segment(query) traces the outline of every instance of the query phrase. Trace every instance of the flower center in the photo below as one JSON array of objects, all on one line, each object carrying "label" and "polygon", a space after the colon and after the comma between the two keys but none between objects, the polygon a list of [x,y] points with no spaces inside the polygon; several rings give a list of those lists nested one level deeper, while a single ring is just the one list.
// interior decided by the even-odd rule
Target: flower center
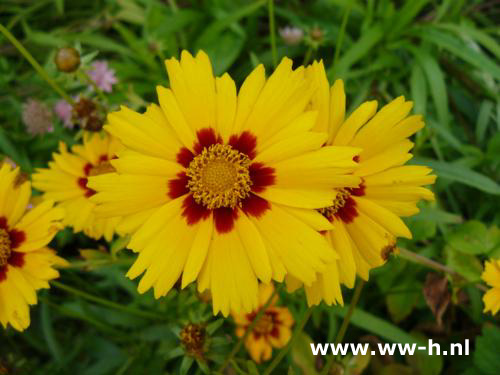
[{"label": "flower center", "polygon": [[334,215],[342,208],[344,207],[347,202],[347,200],[351,194],[350,193],[347,189],[339,189],[339,190],[335,199],[332,205],[328,207],[319,209],[318,211],[324,216],[329,219],[333,219]]},{"label": "flower center", "polygon": [[95,166],[91,167],[88,173],[88,176],[95,176],[103,174],[115,172],[115,168],[111,165],[110,161],[101,161],[100,163]]},{"label": "flower center", "polygon": [[273,316],[269,314],[264,313],[263,315],[256,324],[254,331],[261,334],[265,334],[271,332],[273,327],[274,322],[273,321]]},{"label": "flower center", "polygon": [[197,203],[202,205],[209,209],[214,209],[222,207],[234,208],[238,205],[241,205],[241,201],[249,196],[252,183],[249,172],[250,160],[248,156],[234,149],[229,145],[214,144],[204,150],[192,160],[187,169],[187,175],[190,179],[187,185]]},{"label": "flower center", "polygon": [[4,229],[0,228],[0,267],[2,267],[6,265],[11,255],[11,243],[10,238],[8,232]]}]

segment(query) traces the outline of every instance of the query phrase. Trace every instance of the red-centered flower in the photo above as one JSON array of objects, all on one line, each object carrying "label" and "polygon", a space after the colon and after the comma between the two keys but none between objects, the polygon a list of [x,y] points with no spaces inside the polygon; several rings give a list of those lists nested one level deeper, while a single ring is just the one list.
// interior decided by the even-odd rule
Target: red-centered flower
[{"label": "red-centered flower", "polygon": [[30,325],[29,305],[37,304],[36,290],[49,287],[48,281],[58,277],[58,272],[52,266],[57,265],[62,266],[67,263],[62,259],[56,256],[54,251],[46,247],[60,228],[63,215],[63,210],[59,208],[53,208],[53,202],[46,201],[27,211],[31,195],[31,188],[30,183],[19,175],[19,169],[12,170],[11,166],[5,163],[0,166],[0,324],[5,328],[10,324],[14,329],[22,331]]},{"label": "red-centered flower", "polygon": [[[244,344],[252,359],[258,363],[269,360],[272,355],[272,348],[283,348],[289,341],[291,337],[291,329],[294,323],[294,320],[288,308],[275,306],[278,298],[277,295],[261,315],[254,327],[252,331],[247,337]],[[249,326],[256,318],[258,314],[274,292],[274,288],[272,284],[260,284],[259,289],[259,308],[249,313],[233,313],[233,317],[237,325],[236,334],[238,337],[242,337]]]},{"label": "red-centered flower", "polygon": [[315,87],[305,80],[303,67],[293,71],[290,59],[284,59],[275,72],[266,80],[263,66],[258,66],[246,79],[238,93],[234,81],[226,74],[215,79],[207,54],[201,52],[195,57],[184,51],[180,61],[172,59],[166,62],[171,88],[158,87],[159,106],[152,104],[143,115],[126,108],[108,116],[109,125],[104,128],[127,147],[112,164],[117,172],[89,178],[87,186],[97,192],[91,199],[100,205],[95,211],[102,216],[124,216],[123,226],[133,233],[129,247],[140,254],[127,275],[132,279],[144,273],[139,285],[140,293],[154,287],[156,297],[164,296],[181,276],[183,287],[197,280],[199,290],[211,289],[214,313],[256,309],[258,280],[268,283],[272,278],[281,282],[288,273],[310,286],[318,273],[337,257],[319,231],[331,228],[328,220],[314,210],[329,205],[336,195],[335,188],[356,187],[360,179],[351,175],[356,164],[353,159],[358,150],[347,147],[322,147],[328,135],[311,131],[317,114],[306,109]]}]

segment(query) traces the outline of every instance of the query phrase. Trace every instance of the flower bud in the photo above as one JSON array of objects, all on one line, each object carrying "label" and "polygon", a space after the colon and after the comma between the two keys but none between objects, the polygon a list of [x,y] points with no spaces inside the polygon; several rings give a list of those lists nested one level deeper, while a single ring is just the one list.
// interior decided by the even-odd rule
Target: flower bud
[{"label": "flower bud", "polygon": [[180,335],[181,341],[184,348],[187,354],[194,357],[199,358],[203,357],[205,342],[206,335],[206,331],[204,326],[200,324],[189,323],[181,330]]},{"label": "flower bud", "polygon": [[317,27],[315,27],[310,30],[310,36],[313,41],[320,42],[322,41],[324,36],[324,32],[321,28]]},{"label": "flower bud", "polygon": [[70,47],[65,47],[59,49],[56,54],[55,59],[55,63],[59,71],[68,73],[76,71],[80,65],[80,55],[78,51],[74,48]]}]

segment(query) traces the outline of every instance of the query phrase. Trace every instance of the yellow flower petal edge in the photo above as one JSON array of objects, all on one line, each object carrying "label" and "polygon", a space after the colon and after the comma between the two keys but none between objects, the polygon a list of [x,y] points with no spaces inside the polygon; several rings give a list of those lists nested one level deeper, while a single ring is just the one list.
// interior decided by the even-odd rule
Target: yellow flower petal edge
[{"label": "yellow flower petal edge", "polygon": [[500,260],[492,259],[485,262],[485,267],[481,277],[491,288],[487,291],[483,297],[483,301],[485,306],[484,312],[491,312],[492,315],[496,315],[500,309]]}]

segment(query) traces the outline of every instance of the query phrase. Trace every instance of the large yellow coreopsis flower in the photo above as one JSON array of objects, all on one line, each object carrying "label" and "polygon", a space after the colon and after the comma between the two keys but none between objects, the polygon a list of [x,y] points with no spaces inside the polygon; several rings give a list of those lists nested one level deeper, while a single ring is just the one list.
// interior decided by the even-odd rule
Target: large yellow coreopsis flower
[{"label": "large yellow coreopsis flower", "polygon": [[91,200],[101,205],[96,210],[102,217],[124,216],[124,225],[130,228],[141,226],[132,236],[129,247],[140,254],[127,275],[132,279],[144,273],[139,285],[139,292],[144,292],[153,287],[157,298],[166,294],[181,275],[183,287],[197,279],[199,291],[211,289],[214,313],[220,311],[227,316],[230,311],[250,311],[256,308],[258,279],[268,284],[272,278],[281,282],[288,273],[308,285],[315,281],[317,272],[321,271],[337,257],[319,231],[329,229],[332,225],[314,209],[328,206],[336,196],[335,188],[358,186],[359,178],[351,175],[356,165],[353,159],[359,150],[348,147],[320,147],[327,141],[327,134],[312,131],[317,114],[306,109],[315,90],[314,84],[305,79],[304,68],[293,70],[290,59],[285,59],[267,80],[261,64],[247,78],[238,92],[230,75],[214,78],[208,55],[200,51],[195,58],[184,50],[180,60],[172,59],[166,61],[171,88],[157,87],[160,106],[152,104],[143,115],[126,108],[108,116],[109,125],[104,128],[127,147],[112,164],[117,172],[89,178],[88,186],[98,192]]},{"label": "large yellow coreopsis flower", "polygon": [[485,267],[481,277],[491,288],[491,289],[487,291],[483,297],[483,301],[485,306],[484,311],[485,313],[489,311],[494,315],[500,310],[500,260],[492,259],[485,262]]},{"label": "large yellow coreopsis flower", "polygon": [[59,153],[53,153],[53,161],[49,163],[49,168],[40,168],[33,176],[33,186],[44,193],[43,198],[56,201],[66,212],[64,224],[73,228],[75,232],[83,231],[87,236],[98,239],[104,236],[107,241],[111,240],[120,221],[120,217],[108,218],[96,218],[94,212],[95,204],[88,199],[96,193],[87,186],[88,177],[112,172],[114,170],[110,163],[111,159],[115,158],[122,146],[118,140],[105,133],[86,133],[83,138],[83,144],[73,146],[70,153],[65,143],[61,142],[59,148]]},{"label": "large yellow coreopsis flower", "polygon": [[49,287],[48,281],[58,277],[59,273],[52,266],[63,266],[67,263],[62,259],[56,256],[54,251],[46,247],[58,230],[62,228],[61,220],[64,214],[63,210],[59,208],[53,208],[53,203],[49,201],[43,202],[26,212],[31,196],[31,184],[19,174],[19,169],[14,170],[6,162],[0,166],[0,323],[5,329],[9,323],[16,330],[22,331],[28,327],[30,323],[29,305],[37,304],[36,290]]},{"label": "large yellow coreopsis flower", "polygon": [[[413,215],[418,212],[417,203],[420,199],[434,200],[433,192],[421,186],[434,183],[436,176],[431,175],[432,170],[424,166],[407,166],[403,165],[413,156],[410,152],[413,144],[408,138],[425,125],[420,115],[408,116],[413,104],[402,97],[395,99],[377,112],[377,101],[369,101],[362,104],[345,119],[346,99],[342,80],[338,80],[330,88],[322,62],[316,62],[306,68],[306,77],[317,84],[318,88],[311,101],[311,107],[318,110],[319,114],[314,129],[328,132],[327,145],[358,147],[363,150],[356,158],[358,166],[353,174],[361,179],[360,185],[355,188],[342,188],[337,190],[337,195],[327,208],[319,210],[332,224],[332,229],[326,232],[325,236],[339,255],[338,261],[332,263],[316,282],[305,288],[309,304],[317,304],[322,300],[329,304],[336,302],[343,303],[339,281],[352,289],[357,274],[364,279],[368,279],[370,269],[382,265],[389,255],[394,251],[397,237],[411,238],[411,233],[400,217]],[[293,290],[301,285],[291,277],[288,290]]]},{"label": "large yellow coreopsis flower", "polygon": [[[252,359],[258,363],[269,360],[272,355],[272,348],[283,348],[289,341],[292,335],[291,329],[294,323],[294,320],[288,308],[276,306],[278,300],[278,296],[276,296],[260,317],[252,331],[247,337],[244,344]],[[245,332],[274,292],[274,288],[272,284],[260,284],[259,289],[259,305],[258,309],[249,313],[233,313],[233,317],[237,326],[235,334],[239,337],[243,337]]]}]

